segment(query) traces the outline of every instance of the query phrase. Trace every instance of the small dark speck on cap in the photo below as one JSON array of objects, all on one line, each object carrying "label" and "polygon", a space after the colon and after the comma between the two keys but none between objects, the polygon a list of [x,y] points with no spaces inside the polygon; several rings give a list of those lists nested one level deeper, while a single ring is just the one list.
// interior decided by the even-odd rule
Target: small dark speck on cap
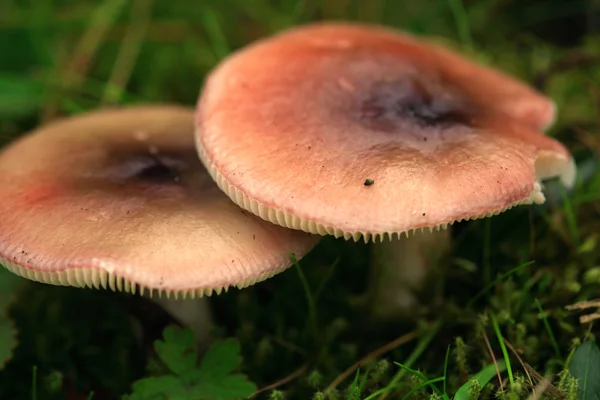
[{"label": "small dark speck on cap", "polygon": [[364,186],[370,186],[374,184],[374,180],[369,178],[367,178],[364,182]]}]

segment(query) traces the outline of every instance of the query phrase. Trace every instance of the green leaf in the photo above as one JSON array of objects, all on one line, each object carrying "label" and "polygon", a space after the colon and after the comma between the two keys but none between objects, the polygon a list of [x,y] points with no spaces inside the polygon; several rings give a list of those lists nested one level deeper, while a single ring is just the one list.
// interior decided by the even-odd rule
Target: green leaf
[{"label": "green leaf", "polygon": [[578,392],[579,399],[584,400],[600,400],[600,350],[594,341],[588,341],[578,346],[573,354],[569,368],[571,375],[578,380],[579,391]]},{"label": "green leaf", "polygon": [[493,377],[497,375],[497,371],[502,372],[506,370],[506,365],[504,360],[498,360],[497,364],[491,364],[487,366],[467,380],[467,382],[460,387],[457,391],[454,397],[454,400],[468,400],[471,398],[472,384],[473,381],[477,381],[479,385],[477,385],[481,388],[487,384]]},{"label": "green leaf", "polygon": [[249,397],[257,388],[252,382],[248,381],[245,375],[241,374],[231,374],[234,370],[238,368],[242,361],[239,343],[234,339],[227,339],[213,344],[202,359],[200,366],[190,378],[193,382],[198,384],[198,390],[197,394],[201,399],[214,400],[225,400]]},{"label": "green leaf", "polygon": [[239,400],[247,398],[257,390],[256,385],[248,380],[246,376],[242,374],[233,374],[210,380],[202,380],[191,390],[189,399],[206,400]]},{"label": "green leaf", "polygon": [[198,369],[204,378],[209,378],[215,376],[224,376],[236,369],[242,361],[240,345],[235,339],[227,339],[213,344],[204,356]]},{"label": "green leaf", "polygon": [[129,398],[129,400],[160,400],[167,399],[171,400],[180,399],[182,400],[187,399],[186,394],[186,390],[184,386],[182,386],[180,379],[174,376],[166,375],[167,376],[145,378],[138,381],[133,384],[133,393]]},{"label": "green leaf", "polygon": [[158,355],[163,362],[174,374],[181,375],[188,373],[194,370],[197,365],[197,350],[194,335],[192,331],[188,329],[184,329],[174,326],[168,326],[163,333],[164,341],[155,341],[155,349]]},{"label": "green leaf", "polygon": [[130,400],[232,400],[245,399],[257,390],[256,385],[248,380],[245,375],[233,372],[239,367],[242,361],[239,343],[233,339],[223,340],[212,345],[207,352],[198,366],[196,359],[196,346],[192,330],[171,326],[166,328],[163,335],[165,339],[155,341],[155,348],[160,358],[173,374],[156,377],[145,378],[134,383],[133,390]]}]

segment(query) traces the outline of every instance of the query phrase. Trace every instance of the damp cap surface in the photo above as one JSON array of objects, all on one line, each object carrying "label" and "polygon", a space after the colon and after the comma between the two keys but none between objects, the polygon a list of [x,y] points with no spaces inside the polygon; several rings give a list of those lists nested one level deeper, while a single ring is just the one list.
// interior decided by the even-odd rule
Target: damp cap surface
[{"label": "damp cap surface", "polygon": [[196,120],[196,143],[200,157],[221,189],[237,204],[271,223],[316,234],[379,240],[420,229],[441,229],[457,221],[487,217],[517,205],[544,202],[541,180],[558,176],[567,185],[573,185],[576,170],[571,155],[563,145],[540,131],[554,120],[553,102],[510,76],[475,63],[438,46],[399,32],[376,26],[341,23],[320,23],[291,29],[252,44],[225,59],[210,74],[199,99]]}]

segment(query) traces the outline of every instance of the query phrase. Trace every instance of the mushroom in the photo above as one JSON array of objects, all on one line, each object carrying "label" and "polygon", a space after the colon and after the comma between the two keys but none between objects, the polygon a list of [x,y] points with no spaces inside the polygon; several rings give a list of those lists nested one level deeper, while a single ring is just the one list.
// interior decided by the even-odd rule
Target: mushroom
[{"label": "mushroom", "polygon": [[194,329],[199,341],[206,337],[209,318],[206,302],[197,299],[227,290],[231,286],[242,288],[266,279],[282,271],[291,264],[290,253],[302,258],[316,243],[319,237],[269,224],[233,204],[217,187],[198,159],[193,140],[194,109],[171,105],[155,105],[96,111],[51,123],[19,139],[0,153],[0,263],[13,272],[33,281],[65,286],[104,288],[156,297],[165,308]]},{"label": "mushroom", "polygon": [[371,296],[374,316],[395,316],[413,305],[412,291],[421,286],[427,269],[435,263],[436,252],[443,251],[449,240],[448,226],[458,221],[489,217],[521,204],[544,203],[541,180],[559,176],[565,185],[573,185],[576,165],[565,146],[540,132],[555,119],[554,102],[515,79],[487,67],[483,67],[426,41],[383,27],[345,23],[321,23],[295,28],[254,43],[228,57],[209,74],[198,102],[196,131],[198,154],[221,189],[238,205],[275,224],[312,233],[375,242]]}]

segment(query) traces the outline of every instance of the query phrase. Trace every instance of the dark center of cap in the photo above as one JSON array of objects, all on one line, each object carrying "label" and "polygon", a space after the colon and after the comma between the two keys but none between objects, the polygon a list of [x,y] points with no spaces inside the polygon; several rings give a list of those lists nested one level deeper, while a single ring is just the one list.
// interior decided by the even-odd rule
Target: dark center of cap
[{"label": "dark center of cap", "polygon": [[177,188],[195,191],[213,190],[216,186],[202,165],[193,146],[187,144],[182,147],[175,146],[158,148],[156,153],[143,150],[126,150],[116,151],[107,161],[104,174],[109,180],[122,185],[134,187],[157,188]]},{"label": "dark center of cap", "polygon": [[185,174],[190,175],[190,170],[194,164],[199,163],[194,157],[193,148],[181,148],[175,145],[169,147],[145,146],[141,147],[136,144],[128,146],[120,144],[121,145],[109,148],[102,168],[98,170],[99,175],[108,178],[108,180],[122,184],[130,184],[134,183],[153,186],[164,186],[179,185]]},{"label": "dark center of cap", "polygon": [[138,179],[155,183],[163,183],[171,181],[178,181],[180,177],[180,172],[175,165],[169,165],[158,157],[152,155],[148,155],[149,160],[147,164],[143,165],[136,175]]},{"label": "dark center of cap", "polygon": [[370,129],[386,132],[393,132],[401,128],[446,129],[458,126],[470,126],[474,107],[468,107],[464,97],[449,89],[437,83],[424,82],[415,78],[402,79],[376,82],[372,85],[360,106],[360,121]]}]

